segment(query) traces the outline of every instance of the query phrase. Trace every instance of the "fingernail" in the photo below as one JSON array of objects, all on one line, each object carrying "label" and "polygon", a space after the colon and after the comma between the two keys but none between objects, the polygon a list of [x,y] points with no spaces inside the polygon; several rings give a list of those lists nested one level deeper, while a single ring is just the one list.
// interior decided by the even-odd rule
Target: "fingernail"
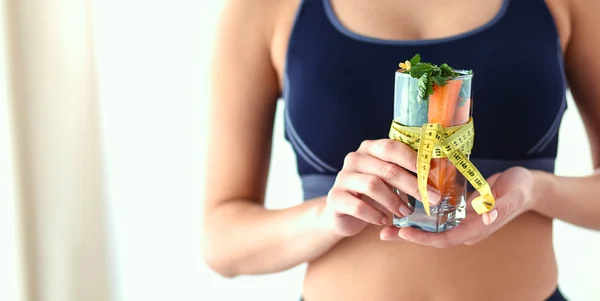
[{"label": "fingernail", "polygon": [[400,232],[402,231],[398,232],[398,237],[402,238],[403,239],[407,239],[406,235],[402,232]]},{"label": "fingernail", "polygon": [[482,220],[484,224],[485,225],[489,225],[490,223],[490,215],[488,214],[483,214],[482,216]]},{"label": "fingernail", "polygon": [[387,225],[388,218],[385,216],[381,219],[381,223],[384,225]]},{"label": "fingernail", "polygon": [[498,211],[496,210],[492,210],[494,211],[491,211],[489,215],[490,215],[490,219],[489,223],[491,224],[492,223],[496,220],[498,216]]},{"label": "fingernail", "polygon": [[399,211],[403,216],[407,216],[411,214],[411,213],[410,209],[405,206],[401,206],[399,207]]}]

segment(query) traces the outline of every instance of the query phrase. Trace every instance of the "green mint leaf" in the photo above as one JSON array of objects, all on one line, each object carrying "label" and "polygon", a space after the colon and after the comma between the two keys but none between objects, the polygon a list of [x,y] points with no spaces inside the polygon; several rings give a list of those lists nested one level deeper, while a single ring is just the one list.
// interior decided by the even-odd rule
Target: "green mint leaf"
[{"label": "green mint leaf", "polygon": [[[459,75],[452,67],[445,63],[440,66],[425,62],[421,62],[421,56],[417,53],[409,61],[411,66],[409,70],[401,70],[402,73],[409,74],[413,78],[417,79],[417,84],[419,99],[425,100],[428,99],[429,95],[433,94],[433,85],[442,86],[446,85],[448,80],[452,79]],[[467,74],[472,74],[472,71],[467,71]]]},{"label": "green mint leaf", "polygon": [[429,77],[426,83],[426,96],[423,98],[430,96],[428,95],[432,95],[434,93],[433,86],[434,82]]},{"label": "green mint leaf", "polygon": [[432,76],[432,79],[435,84],[439,86],[445,86],[447,83],[446,79],[440,74],[436,74]]},{"label": "green mint leaf", "polygon": [[409,60],[411,61],[409,61],[412,66],[414,66],[420,63],[421,61],[420,53],[419,55],[418,53]]},{"label": "green mint leaf", "polygon": [[412,77],[417,79],[422,77],[423,75],[432,71],[432,69],[431,65],[427,64],[420,63],[414,66],[411,66],[411,68],[409,72]]},{"label": "green mint leaf", "polygon": [[442,76],[447,77],[452,77],[456,74],[452,68],[445,63],[441,65],[440,68],[442,75]]},{"label": "green mint leaf", "polygon": [[427,74],[425,73],[418,79],[418,83],[419,97],[421,99],[425,99],[428,91],[428,83],[430,82]]}]

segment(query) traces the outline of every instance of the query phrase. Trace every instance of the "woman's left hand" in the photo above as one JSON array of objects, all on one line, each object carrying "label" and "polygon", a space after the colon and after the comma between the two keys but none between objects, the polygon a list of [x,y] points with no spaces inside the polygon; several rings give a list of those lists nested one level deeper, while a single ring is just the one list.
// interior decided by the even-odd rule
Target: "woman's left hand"
[{"label": "woman's left hand", "polygon": [[472,245],[478,243],[522,213],[531,209],[534,205],[533,186],[533,177],[530,171],[521,167],[513,167],[501,173],[495,174],[487,180],[496,201],[495,207],[492,211],[479,215],[471,207],[471,200],[478,195],[477,191],[471,194],[467,202],[467,216],[456,228],[443,232],[437,233],[426,232],[413,228],[397,228],[393,226],[385,227],[380,234],[382,240],[404,240],[419,244],[440,248],[447,248],[463,244]]}]

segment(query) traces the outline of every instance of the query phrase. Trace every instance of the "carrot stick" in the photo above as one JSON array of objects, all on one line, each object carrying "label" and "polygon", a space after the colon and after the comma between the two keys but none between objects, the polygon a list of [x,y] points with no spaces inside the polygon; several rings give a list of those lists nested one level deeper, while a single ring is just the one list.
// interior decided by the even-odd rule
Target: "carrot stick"
[{"label": "carrot stick", "polygon": [[429,96],[429,105],[428,118],[430,123],[441,123],[443,127],[448,127],[453,125],[454,118],[459,96],[460,89],[462,84],[462,80],[450,80],[443,86],[433,85],[433,94]]},{"label": "carrot stick", "polygon": [[[454,124],[456,110],[459,98],[459,94],[463,80],[449,80],[445,86],[439,86],[434,84],[433,88],[434,92],[429,97],[428,123],[438,123],[445,127],[453,126]],[[434,188],[438,189],[442,197],[450,196],[451,203],[455,202],[456,196],[453,190],[455,185],[456,169],[445,157],[441,159],[433,159],[432,163],[430,176],[431,180],[431,184]]]},{"label": "carrot stick", "polygon": [[471,99],[459,99],[459,104],[456,110],[453,122],[453,126],[464,124],[465,124],[469,121],[470,115]]}]

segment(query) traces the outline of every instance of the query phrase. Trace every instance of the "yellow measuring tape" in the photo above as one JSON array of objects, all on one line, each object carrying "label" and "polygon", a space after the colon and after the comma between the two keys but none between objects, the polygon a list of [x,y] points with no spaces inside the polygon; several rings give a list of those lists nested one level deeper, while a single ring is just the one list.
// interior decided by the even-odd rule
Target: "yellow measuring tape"
[{"label": "yellow measuring tape", "polygon": [[430,162],[432,158],[448,158],[457,169],[471,184],[481,194],[473,200],[471,204],[475,211],[480,214],[491,211],[494,207],[495,201],[489,185],[481,174],[466,156],[470,154],[473,146],[474,134],[473,119],[471,118],[468,123],[460,126],[449,127],[443,128],[440,124],[432,123],[425,124],[421,127],[411,127],[405,126],[393,121],[389,134],[389,138],[406,144],[418,151],[417,173],[419,190],[426,213],[430,215],[429,204],[427,190],[427,184],[430,167]]}]

